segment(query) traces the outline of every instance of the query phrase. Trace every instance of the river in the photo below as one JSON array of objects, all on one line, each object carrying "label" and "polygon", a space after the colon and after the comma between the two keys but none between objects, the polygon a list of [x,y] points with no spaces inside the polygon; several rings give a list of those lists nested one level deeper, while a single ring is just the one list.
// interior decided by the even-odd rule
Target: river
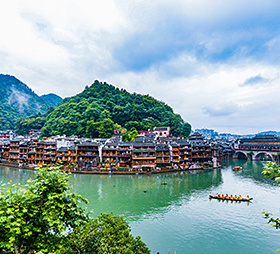
[{"label": "river", "polygon": [[[263,177],[261,171],[265,163],[258,161],[250,161],[231,160],[223,162],[222,168],[208,171],[196,171],[155,175],[88,175],[76,174],[71,177],[70,183],[73,187],[73,191],[80,194],[89,200],[88,209],[93,211],[94,218],[102,212],[112,212],[124,216],[131,226],[133,235],[140,235],[142,239],[154,253],[167,254],[169,250],[171,254],[201,253],[225,253],[229,254],[246,253],[278,253],[276,248],[280,248],[280,231],[270,226],[264,218],[262,213],[263,209],[273,213],[275,217],[279,217],[280,199],[279,187],[272,181]],[[19,182],[23,184],[34,175],[34,171],[0,166],[0,181],[7,182],[11,180],[15,183]],[[216,200],[209,200],[208,195],[212,193],[235,194],[245,196],[249,194],[253,199],[252,203],[220,202]],[[244,168],[236,173],[231,169],[238,164]]]}]

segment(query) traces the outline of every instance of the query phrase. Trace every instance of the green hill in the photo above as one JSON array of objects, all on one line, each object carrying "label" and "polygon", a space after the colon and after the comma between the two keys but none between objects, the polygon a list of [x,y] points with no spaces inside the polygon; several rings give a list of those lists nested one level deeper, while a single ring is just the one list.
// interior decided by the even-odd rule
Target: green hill
[{"label": "green hill", "polygon": [[63,101],[63,99],[59,96],[55,94],[51,93],[49,94],[48,94],[40,96],[40,98],[41,98],[46,102],[48,106],[52,106],[57,107],[59,103]]},{"label": "green hill", "polygon": [[0,74],[0,130],[14,129],[15,124],[17,119],[22,117],[24,118],[35,114],[39,112],[46,112],[48,107],[47,103],[35,93],[26,85],[16,78],[12,76],[8,75]]},{"label": "green hill", "polygon": [[65,135],[69,136],[74,134],[82,136],[93,137],[109,137],[114,133],[114,129],[122,130],[123,127],[130,131],[133,127],[139,130],[146,130],[151,129],[156,126],[170,126],[172,135],[179,135],[188,136],[190,132],[191,127],[188,123],[184,122],[180,115],[174,113],[172,108],[163,102],[161,102],[148,95],[132,94],[123,89],[120,89],[106,83],[103,83],[96,80],[90,87],[86,87],[83,92],[73,97],[64,99],[57,108],[53,109],[50,108],[48,113],[35,115],[24,120],[17,124],[17,131],[20,133],[26,132],[31,128],[42,126],[42,136]]}]

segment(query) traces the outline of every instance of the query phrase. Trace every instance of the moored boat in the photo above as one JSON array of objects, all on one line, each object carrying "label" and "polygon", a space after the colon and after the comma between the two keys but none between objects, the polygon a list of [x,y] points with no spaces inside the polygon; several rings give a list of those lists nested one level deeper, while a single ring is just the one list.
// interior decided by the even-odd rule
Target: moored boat
[{"label": "moored boat", "polygon": [[249,201],[254,199],[252,198],[246,198],[238,199],[240,198],[234,199],[236,198],[232,198],[228,197],[230,198],[225,198],[224,196],[224,198],[216,196],[209,194],[209,198],[212,199],[226,200],[233,201]]},{"label": "moored boat", "polygon": [[238,171],[242,169],[242,167],[240,166],[235,166],[237,167],[233,167],[233,171]]}]

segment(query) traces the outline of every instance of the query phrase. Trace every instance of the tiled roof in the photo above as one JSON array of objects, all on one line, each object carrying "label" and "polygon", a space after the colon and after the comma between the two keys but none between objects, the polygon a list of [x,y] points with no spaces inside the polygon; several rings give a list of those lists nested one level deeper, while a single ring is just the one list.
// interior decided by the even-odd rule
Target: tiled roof
[{"label": "tiled roof", "polygon": [[61,147],[56,151],[61,152],[68,152],[68,148],[66,147]]}]

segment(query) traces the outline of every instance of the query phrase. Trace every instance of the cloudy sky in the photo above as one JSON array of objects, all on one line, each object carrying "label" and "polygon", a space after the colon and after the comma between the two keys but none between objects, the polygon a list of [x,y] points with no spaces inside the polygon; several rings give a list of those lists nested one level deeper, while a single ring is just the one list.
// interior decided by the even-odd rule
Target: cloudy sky
[{"label": "cloudy sky", "polygon": [[255,133],[266,130],[279,130],[280,86],[280,0],[274,0],[161,0],[138,0],[134,1],[122,0],[54,0],[43,1],[33,0],[11,0],[2,2],[0,10],[0,73],[13,75],[33,89],[37,94],[56,93],[63,97],[72,96],[82,91],[86,85],[90,85],[96,79],[133,92],[150,95],[167,103],[188,122],[195,128],[212,128],[219,132],[228,132],[240,134]]}]

